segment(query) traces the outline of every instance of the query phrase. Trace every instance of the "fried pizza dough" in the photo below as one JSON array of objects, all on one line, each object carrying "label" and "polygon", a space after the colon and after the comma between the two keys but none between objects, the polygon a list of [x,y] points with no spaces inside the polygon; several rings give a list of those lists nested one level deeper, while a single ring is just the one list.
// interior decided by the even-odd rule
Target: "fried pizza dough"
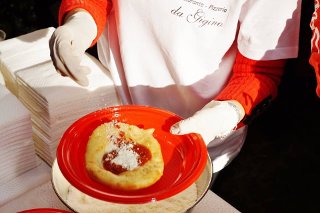
[{"label": "fried pizza dough", "polygon": [[108,122],[97,127],[89,138],[85,155],[86,168],[90,176],[95,180],[101,183],[117,189],[128,190],[136,190],[148,187],[152,185],[160,179],[163,174],[164,164],[160,145],[156,139],[153,136],[154,129],[142,129],[136,126],[120,122]]}]

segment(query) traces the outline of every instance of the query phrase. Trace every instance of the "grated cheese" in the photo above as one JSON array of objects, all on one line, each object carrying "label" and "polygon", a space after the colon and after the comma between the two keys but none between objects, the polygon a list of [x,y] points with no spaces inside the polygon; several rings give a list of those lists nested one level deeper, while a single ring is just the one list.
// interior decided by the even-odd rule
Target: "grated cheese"
[{"label": "grated cheese", "polygon": [[130,171],[137,167],[138,167],[138,154],[132,150],[133,146],[133,144],[123,144],[116,150],[118,153],[118,154],[115,158],[111,160],[111,162],[121,166],[126,169]]},{"label": "grated cheese", "polygon": [[112,163],[119,165],[129,171],[134,169],[138,167],[139,165],[138,161],[139,155],[133,149],[133,144],[131,143],[126,143],[125,139],[122,143],[116,145],[117,137],[118,136],[112,135],[110,137],[110,142],[108,147],[106,147],[105,153],[108,153],[114,151],[118,153],[116,157],[111,160],[111,164]]}]

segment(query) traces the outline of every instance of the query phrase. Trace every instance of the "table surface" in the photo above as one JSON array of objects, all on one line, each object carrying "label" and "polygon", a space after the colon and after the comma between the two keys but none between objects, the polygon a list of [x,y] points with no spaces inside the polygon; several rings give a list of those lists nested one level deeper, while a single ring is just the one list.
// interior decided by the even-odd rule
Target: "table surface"
[{"label": "table surface", "polygon": [[[0,202],[0,212],[12,213],[24,210],[38,208],[54,208],[58,209],[69,210],[59,198],[54,191],[51,180],[51,167],[41,160],[40,164],[38,167],[27,172],[21,176],[11,181],[4,186],[0,186],[1,193],[0,195],[0,199],[7,202]],[[202,200],[189,212],[194,213],[204,213],[221,212],[225,213],[234,212],[240,212],[224,200],[211,191],[209,190]]]}]

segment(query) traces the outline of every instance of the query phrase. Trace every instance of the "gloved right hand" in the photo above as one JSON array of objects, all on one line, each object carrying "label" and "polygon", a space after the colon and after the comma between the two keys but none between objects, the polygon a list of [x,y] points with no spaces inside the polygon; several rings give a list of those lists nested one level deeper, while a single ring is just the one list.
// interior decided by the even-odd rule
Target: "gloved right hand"
[{"label": "gloved right hand", "polygon": [[235,129],[244,116],[245,112],[242,106],[239,102],[235,100],[230,100],[220,101],[212,100],[192,116],[180,121],[175,124],[170,128],[170,133],[180,135],[191,133],[197,133],[201,135],[204,141],[207,145],[216,138],[222,138],[226,136]]},{"label": "gloved right hand", "polygon": [[80,10],[66,17],[64,24],[56,29],[49,41],[50,53],[51,58],[56,69],[62,76],[68,76],[80,85],[85,86],[89,84],[87,76],[90,72],[89,68],[81,65],[81,61],[86,51],[90,46],[92,42],[95,38],[97,34],[97,28],[94,20],[90,14],[86,11]]}]

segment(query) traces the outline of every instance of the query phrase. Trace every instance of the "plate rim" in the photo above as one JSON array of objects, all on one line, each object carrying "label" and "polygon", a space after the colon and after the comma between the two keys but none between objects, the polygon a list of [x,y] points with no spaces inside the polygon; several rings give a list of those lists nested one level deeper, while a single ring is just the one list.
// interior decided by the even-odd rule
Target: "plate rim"
[{"label": "plate rim", "polygon": [[50,208],[44,207],[46,208],[33,208],[25,210],[19,211],[16,213],[71,213],[71,211],[59,209],[54,208]]}]

